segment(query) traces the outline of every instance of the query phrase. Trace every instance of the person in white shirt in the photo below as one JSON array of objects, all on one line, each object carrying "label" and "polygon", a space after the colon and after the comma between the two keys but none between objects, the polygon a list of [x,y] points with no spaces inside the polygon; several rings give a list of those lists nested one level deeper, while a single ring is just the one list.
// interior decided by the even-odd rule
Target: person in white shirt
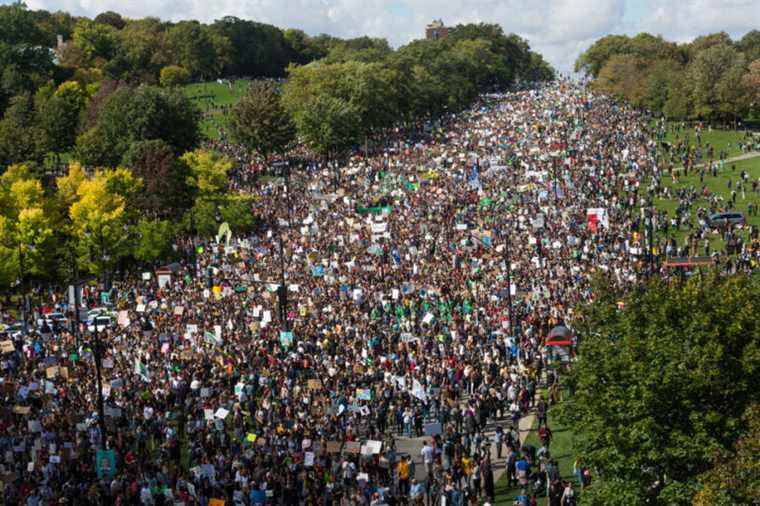
[{"label": "person in white shirt", "polygon": [[424,445],[420,452],[427,472],[427,476],[431,476],[433,472],[433,468],[435,452],[433,448],[428,441],[425,441]]}]

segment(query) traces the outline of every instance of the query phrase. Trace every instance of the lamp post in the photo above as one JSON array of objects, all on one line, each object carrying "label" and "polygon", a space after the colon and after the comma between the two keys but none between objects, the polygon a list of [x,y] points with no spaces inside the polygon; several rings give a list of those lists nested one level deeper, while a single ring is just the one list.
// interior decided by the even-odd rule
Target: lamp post
[{"label": "lamp post", "polygon": [[561,155],[559,151],[551,151],[552,163],[552,173],[554,181],[554,191],[555,201],[559,202],[558,187],[559,183],[557,173],[557,169],[558,161]]},{"label": "lamp post", "polygon": [[107,450],[108,448],[107,436],[104,413],[104,402],[102,388],[102,376],[101,372],[102,364],[102,354],[103,350],[98,327],[97,318],[95,318],[94,325],[94,331],[92,334],[94,337],[94,356],[96,372],[97,398],[97,404],[99,424],[102,439],[103,449]]},{"label": "lamp post", "polygon": [[511,337],[514,337],[514,313],[512,296],[511,291],[512,284],[511,281],[511,242],[506,231],[502,228],[501,235],[504,240],[504,244],[503,259],[505,263],[506,270],[507,292],[507,297],[509,321],[509,332]]},{"label": "lamp post", "polygon": [[75,340],[76,349],[78,354],[80,343],[80,317],[79,313],[80,301],[79,278],[78,267],[73,248],[69,248],[71,256],[73,279],[73,287],[74,315],[75,323],[71,326]]}]

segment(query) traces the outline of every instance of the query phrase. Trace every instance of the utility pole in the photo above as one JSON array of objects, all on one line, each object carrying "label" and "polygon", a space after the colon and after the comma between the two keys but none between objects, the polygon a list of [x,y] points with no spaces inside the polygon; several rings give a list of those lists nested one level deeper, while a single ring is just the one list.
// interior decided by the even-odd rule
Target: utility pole
[{"label": "utility pole", "polygon": [[22,317],[23,333],[25,337],[28,333],[28,329],[27,300],[27,296],[25,282],[24,255],[21,243],[19,242],[18,248],[19,268],[20,285],[22,292]]},{"label": "utility pole", "polygon": [[506,232],[502,233],[505,243],[503,257],[506,267],[507,295],[509,322],[509,332],[511,337],[514,337],[514,314],[511,290],[512,283],[511,282],[511,250],[509,237]]},{"label": "utility pole", "polygon": [[[277,226],[279,247],[280,281],[278,291],[279,312],[281,328],[286,332],[290,330],[287,315],[287,308],[288,304],[287,295],[287,288],[285,284],[285,266],[284,251],[282,235],[282,228],[278,221]],[[284,166],[285,174],[285,198],[287,199],[289,192],[288,184],[289,182],[289,167]],[[288,225],[290,225],[290,206],[287,202],[289,220]]]},{"label": "utility pole", "polygon": [[79,311],[81,295],[79,288],[79,276],[77,263],[74,254],[73,249],[71,249],[72,266],[74,279],[73,278],[74,300],[74,312],[75,324],[72,325],[77,353],[79,353],[80,337],[80,318]]},{"label": "utility pole", "polygon": [[102,343],[100,337],[96,318],[94,322],[94,335],[95,339],[94,346],[94,355],[96,371],[97,387],[97,403],[99,423],[103,445],[103,449],[108,450],[107,436],[104,413],[104,402],[102,388],[102,377],[101,373],[102,359]]}]

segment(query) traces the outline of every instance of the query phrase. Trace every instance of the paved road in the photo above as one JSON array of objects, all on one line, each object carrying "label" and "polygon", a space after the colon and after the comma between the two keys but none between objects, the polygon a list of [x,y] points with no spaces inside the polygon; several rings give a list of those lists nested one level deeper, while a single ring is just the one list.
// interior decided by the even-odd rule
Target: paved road
[{"label": "paved road", "polygon": [[[415,465],[415,477],[418,481],[422,481],[426,478],[425,474],[425,470],[420,453],[426,439],[430,441],[430,437],[407,438],[399,436],[395,438],[397,451],[410,454]],[[491,460],[495,483],[503,473],[505,469],[505,451],[502,452],[502,458],[498,459],[495,445],[491,445]],[[535,416],[531,411],[520,419],[518,426],[521,443],[524,443],[532,428],[535,420]],[[498,424],[505,428],[509,426],[510,422],[508,418],[500,419],[489,419],[485,434],[493,441],[495,432],[495,428]]]}]

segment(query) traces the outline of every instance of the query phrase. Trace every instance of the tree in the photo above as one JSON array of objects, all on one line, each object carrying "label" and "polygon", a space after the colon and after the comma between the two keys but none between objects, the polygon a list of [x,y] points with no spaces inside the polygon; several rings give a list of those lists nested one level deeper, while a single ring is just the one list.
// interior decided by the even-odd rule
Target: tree
[{"label": "tree", "polygon": [[222,193],[227,187],[227,174],[233,165],[227,158],[212,151],[198,149],[185,154],[180,158],[189,168],[188,184],[193,188],[199,196],[204,197],[214,196]]},{"label": "tree", "polygon": [[193,77],[202,78],[214,77],[221,74],[230,58],[231,47],[228,39],[196,21],[182,21],[169,28],[166,33],[166,39],[167,47],[172,63],[184,67]]},{"label": "tree", "polygon": [[121,15],[115,12],[111,11],[106,11],[99,14],[94,18],[94,22],[100,24],[105,24],[111,26],[117,30],[121,30],[126,26],[126,22]]},{"label": "tree", "polygon": [[687,49],[690,61],[692,60],[700,53],[715,46],[733,46],[733,43],[729,35],[724,31],[722,32],[718,32],[697,37],[692,42],[687,45]]},{"label": "tree", "polygon": [[746,92],[746,102],[753,113],[757,114],[760,110],[760,58],[750,63],[747,71],[742,78],[742,84]]},{"label": "tree", "polygon": [[41,127],[45,134],[47,149],[57,154],[68,151],[75,144],[80,114],[86,105],[86,95],[78,82],[70,81],[61,84],[55,92],[40,110],[39,118]]},{"label": "tree", "polygon": [[330,49],[325,58],[326,63],[345,63],[351,61],[369,63],[382,62],[393,52],[386,39],[374,38],[364,36],[359,38],[337,41]]},{"label": "tree", "polygon": [[199,113],[192,103],[181,91],[174,89],[164,89],[153,86],[141,86],[135,89],[125,87],[119,88],[106,98],[99,112],[95,126],[84,132],[77,140],[77,155],[79,160],[89,165],[100,166],[114,166],[118,165],[133,143],[145,140],[162,140],[178,154],[194,148],[199,139]]},{"label": "tree", "polygon": [[190,75],[187,70],[180,66],[174,65],[170,65],[161,69],[159,83],[164,87],[174,87],[186,84],[189,80]]},{"label": "tree", "polygon": [[123,158],[123,164],[131,168],[134,173],[143,183],[143,190],[136,196],[135,205],[141,211],[144,216],[165,218],[176,217],[191,205],[190,191],[186,181],[187,177],[187,166],[178,160],[170,146],[161,140],[138,141],[133,144]]},{"label": "tree", "polygon": [[202,235],[210,235],[215,233],[222,220],[221,209],[229,197],[226,193],[227,185],[227,174],[233,164],[225,157],[214,152],[197,149],[182,156],[181,161],[187,165],[189,173],[187,183],[194,190],[195,200],[192,208],[187,211],[183,220],[183,226]]},{"label": "tree", "polygon": [[210,29],[219,37],[229,41],[229,54],[223,70],[226,75],[260,77],[281,77],[285,74],[285,70],[291,61],[291,49],[281,30],[274,26],[241,19],[229,15],[213,23]]},{"label": "tree", "polygon": [[575,63],[575,71],[584,73],[595,78],[599,75],[600,71],[611,57],[617,55],[626,54],[629,50],[630,37],[623,35],[608,35],[597,40],[584,52],[579,56]]},{"label": "tree", "polygon": [[0,254],[0,286],[8,287],[15,280],[21,281],[29,276],[47,277],[49,272],[48,265],[49,260],[54,257],[53,231],[50,211],[47,207],[42,186],[39,180],[34,179],[29,168],[24,165],[12,165],[0,178]]},{"label": "tree", "polygon": [[688,68],[688,75],[692,83],[692,94],[694,102],[694,113],[700,116],[711,118],[732,118],[740,115],[741,78],[744,73],[745,63],[744,56],[731,46],[726,44],[714,44],[697,53]]},{"label": "tree", "polygon": [[[714,451],[730,449],[743,432],[742,415],[748,406],[760,400],[760,394],[756,387],[760,374],[757,312],[760,308],[760,276],[722,277],[716,273],[696,276],[681,285],[670,285],[658,279],[624,297],[600,281],[594,289],[597,298],[583,310],[577,328],[581,341],[577,360],[566,382],[574,394],[561,404],[560,417],[576,435],[574,446],[589,467],[597,471],[599,478],[584,496],[584,504],[689,504],[697,489],[699,475],[711,467]],[[622,297],[624,309],[617,306]]]},{"label": "tree", "polygon": [[110,59],[113,55],[117,46],[117,39],[116,30],[112,25],[98,23],[85,18],[80,18],[76,25],[73,35],[73,45],[82,51],[87,58],[91,61],[99,59],[103,61]]},{"label": "tree", "polygon": [[13,97],[0,123],[0,166],[24,162],[41,162],[45,154],[45,133],[39,126],[33,106],[33,101],[29,94]]},{"label": "tree", "polygon": [[168,221],[160,220],[151,220],[143,218],[139,220],[136,227],[138,239],[133,252],[134,258],[140,262],[153,265],[159,260],[167,257],[171,253],[172,235],[172,226]]},{"label": "tree", "polygon": [[693,506],[719,506],[748,505],[760,503],[760,461],[757,457],[760,453],[760,405],[752,404],[744,415],[744,421],[748,428],[745,434],[738,439],[732,451],[723,451],[716,454],[713,467],[700,478],[701,488],[694,499]]},{"label": "tree", "polygon": [[130,242],[127,232],[126,201],[124,197],[108,189],[108,172],[98,172],[92,177],[83,180],[76,191],[76,199],[68,210],[78,255],[78,262],[82,268],[92,273],[104,276],[113,269],[120,259],[128,255]]},{"label": "tree", "polygon": [[259,81],[252,83],[247,93],[233,108],[229,120],[229,129],[232,136],[236,141],[250,150],[258,153],[266,159],[271,153],[283,153],[292,142],[295,136],[295,127],[289,115],[281,104],[279,92],[275,85],[269,82]]},{"label": "tree", "polygon": [[36,25],[34,13],[28,10],[24,4],[18,2],[8,5],[0,6],[0,115],[4,111],[10,98],[16,95],[32,93],[36,88],[49,80],[52,76],[55,69],[50,51],[46,47],[46,34]]},{"label": "tree", "polygon": [[597,79],[594,83],[594,87],[599,90],[629,101],[636,107],[642,107],[647,91],[647,75],[648,61],[636,56],[620,54],[612,56],[600,71]]},{"label": "tree", "polygon": [[326,95],[319,95],[310,100],[295,116],[295,120],[299,134],[306,144],[317,153],[328,159],[333,159],[342,155],[356,145],[359,139],[361,118],[359,112],[347,102],[338,98]]},{"label": "tree", "polygon": [[755,29],[744,35],[741,40],[736,43],[737,49],[743,53],[748,61],[754,61],[760,59],[760,30]]},{"label": "tree", "polygon": [[289,68],[289,80],[283,87],[282,105],[294,118],[304,112],[314,100],[320,97],[330,97],[347,104],[360,117],[356,126],[359,130],[357,138],[375,130],[391,126],[399,118],[400,100],[399,73],[395,68],[385,64],[350,61],[345,63],[329,64],[317,62],[304,66]]},{"label": "tree", "polygon": [[[118,32],[119,42],[119,53],[127,63],[131,73],[139,77],[142,82],[155,82],[162,64],[167,64],[169,55],[167,51],[163,24],[156,18],[145,18],[137,20],[130,20],[123,29]],[[127,80],[125,75],[117,78]]]}]

